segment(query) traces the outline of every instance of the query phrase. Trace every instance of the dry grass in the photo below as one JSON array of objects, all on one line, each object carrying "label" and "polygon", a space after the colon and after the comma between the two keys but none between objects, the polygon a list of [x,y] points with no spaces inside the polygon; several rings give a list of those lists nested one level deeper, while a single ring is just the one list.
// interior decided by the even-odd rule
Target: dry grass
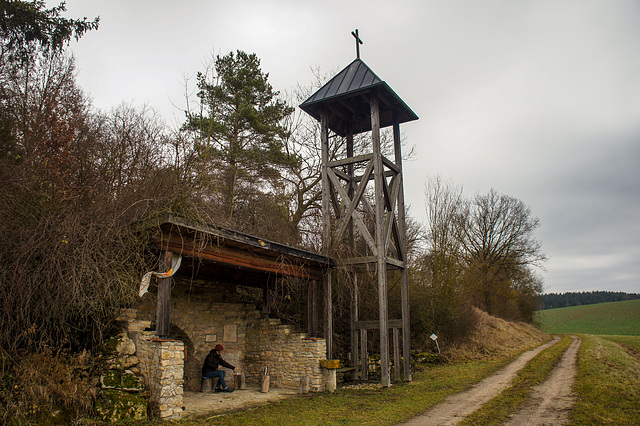
[{"label": "dry grass", "polygon": [[451,347],[446,352],[449,358],[456,361],[511,357],[523,351],[523,348],[531,348],[548,341],[550,336],[530,324],[519,322],[509,322],[492,316],[476,308],[477,326],[466,341]]}]

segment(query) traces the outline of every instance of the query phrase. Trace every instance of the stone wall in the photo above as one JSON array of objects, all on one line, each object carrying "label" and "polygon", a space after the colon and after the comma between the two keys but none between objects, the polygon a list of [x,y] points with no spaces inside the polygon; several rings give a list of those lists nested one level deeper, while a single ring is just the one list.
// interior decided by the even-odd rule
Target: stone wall
[{"label": "stone wall", "polygon": [[[262,316],[254,307],[241,303],[237,303],[234,295],[227,290],[195,285],[177,285],[172,289],[170,314],[171,330],[170,338],[186,342],[186,354],[184,376],[185,390],[196,391],[200,390],[201,368],[207,354],[218,344],[222,344],[225,349],[223,357],[229,363],[245,371],[245,362],[244,357],[246,342],[246,333],[248,325]],[[138,318],[155,320],[155,294],[147,294],[138,308]],[[229,302],[221,302],[223,298]]]},{"label": "stone wall", "polygon": [[316,392],[323,391],[325,387],[319,360],[326,357],[326,339],[308,338],[307,333],[294,333],[289,325],[282,325],[278,319],[263,319],[252,322],[247,332],[247,346],[245,356],[247,382],[258,384],[266,366],[271,385],[288,388],[299,388],[300,376],[309,376],[309,382],[310,390]]},{"label": "stone wall", "polygon": [[[326,358],[326,343],[324,339],[309,339],[305,333],[295,333],[292,328],[275,319],[265,320],[255,306],[239,303],[235,291],[235,286],[213,286],[192,282],[186,283],[178,281],[172,289],[170,321],[171,325],[170,338],[185,342],[184,377],[184,390],[196,391],[200,389],[201,368],[207,354],[217,343],[225,347],[223,358],[246,373],[248,384],[258,384],[265,365],[269,368],[272,386],[298,388],[301,374],[310,376],[310,391],[323,391],[325,387],[318,360]],[[137,319],[155,320],[156,294],[149,292],[137,307]]]},{"label": "stone wall", "polygon": [[155,408],[162,419],[180,419],[183,409],[183,394],[184,346],[183,342],[163,339],[158,339],[155,332],[141,331],[134,336],[136,343],[136,354],[139,360],[138,366],[145,382],[145,386],[150,392],[149,403]]}]

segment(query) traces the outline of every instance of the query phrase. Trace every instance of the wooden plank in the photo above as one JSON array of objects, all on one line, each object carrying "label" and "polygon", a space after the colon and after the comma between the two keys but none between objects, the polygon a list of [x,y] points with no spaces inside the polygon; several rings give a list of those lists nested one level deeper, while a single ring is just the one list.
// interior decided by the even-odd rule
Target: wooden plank
[{"label": "wooden plank", "polygon": [[406,263],[402,261],[395,259],[394,259],[387,257],[386,260],[386,262],[388,266],[392,266],[396,268],[406,268]]},{"label": "wooden plank", "polygon": [[354,164],[362,162],[369,161],[372,159],[372,154],[365,154],[340,160],[335,160],[328,163],[328,167],[334,168],[340,166],[342,166],[350,164]]},{"label": "wooden plank", "polygon": [[[351,181],[354,183],[359,183],[364,179],[364,175],[354,176],[350,179],[348,177],[348,173],[345,173],[336,168],[330,168],[335,172],[336,176],[344,181]],[[384,175],[385,178],[392,177],[390,178],[396,177],[397,173],[393,171],[385,171]],[[372,180],[373,176],[372,175],[368,177],[368,180]]]},{"label": "wooden plank", "polygon": [[341,266],[342,267],[350,265],[356,265],[372,263],[376,263],[377,261],[377,257],[375,256],[366,256],[362,257],[356,257],[345,259],[339,260],[337,266]]},{"label": "wooden plank", "polygon": [[[156,318],[156,334],[161,338],[166,338],[169,336],[170,322],[171,293],[171,287],[172,277],[158,279],[157,307]],[[170,270],[172,266],[172,252],[168,250],[161,253],[160,262],[160,272],[166,272]]]},{"label": "wooden plank", "polygon": [[390,160],[388,159],[383,155],[382,154],[382,158],[383,164],[395,172],[394,174],[398,174],[401,173],[401,168],[399,167]]},{"label": "wooden plank", "polygon": [[[380,325],[378,320],[369,320],[365,321],[354,321],[354,327],[359,330],[363,329],[370,330],[379,330]],[[388,320],[388,328],[402,328],[402,319],[396,319],[394,320]]]}]

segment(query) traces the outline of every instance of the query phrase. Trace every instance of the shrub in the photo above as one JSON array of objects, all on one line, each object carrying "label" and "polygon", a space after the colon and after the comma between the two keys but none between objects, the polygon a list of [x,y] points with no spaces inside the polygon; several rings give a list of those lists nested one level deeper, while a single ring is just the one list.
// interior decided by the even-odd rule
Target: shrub
[{"label": "shrub", "polygon": [[27,355],[18,360],[8,368],[3,368],[0,389],[0,400],[2,407],[0,414],[0,420],[8,423],[13,422],[30,421],[50,423],[67,422],[80,417],[92,414],[94,401],[98,390],[96,386],[99,367],[98,359],[94,358],[87,352],[72,355],[62,352],[55,352],[49,349],[36,353]]}]

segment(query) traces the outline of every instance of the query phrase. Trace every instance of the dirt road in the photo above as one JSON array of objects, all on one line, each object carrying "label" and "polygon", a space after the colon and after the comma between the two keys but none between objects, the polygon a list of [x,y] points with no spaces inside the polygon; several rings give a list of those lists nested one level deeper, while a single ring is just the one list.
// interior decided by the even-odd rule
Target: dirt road
[{"label": "dirt road", "polygon": [[[556,343],[560,339],[556,339],[524,353],[517,359],[499,372],[485,379],[468,391],[451,396],[431,410],[410,420],[404,425],[451,425],[456,424],[507,388],[517,373],[521,369],[536,355],[541,351]],[[566,359],[573,359],[574,367],[577,348],[574,355],[572,349],[576,344],[575,339],[573,344],[563,357],[562,365]],[[523,418],[519,417],[512,420],[522,422],[512,424],[548,424],[546,423],[529,423]],[[574,373],[569,371],[567,377],[569,391]],[[522,414],[530,417],[536,414]],[[560,365],[555,370],[563,370]],[[570,365],[570,361],[567,361],[566,365]]]},{"label": "dirt road", "polygon": [[521,410],[513,415],[507,425],[557,425],[567,423],[569,411],[573,405],[575,398],[572,393],[571,387],[577,372],[577,356],[581,341],[578,337],[572,336],[573,342],[564,354],[549,379],[534,388],[529,403]]}]

